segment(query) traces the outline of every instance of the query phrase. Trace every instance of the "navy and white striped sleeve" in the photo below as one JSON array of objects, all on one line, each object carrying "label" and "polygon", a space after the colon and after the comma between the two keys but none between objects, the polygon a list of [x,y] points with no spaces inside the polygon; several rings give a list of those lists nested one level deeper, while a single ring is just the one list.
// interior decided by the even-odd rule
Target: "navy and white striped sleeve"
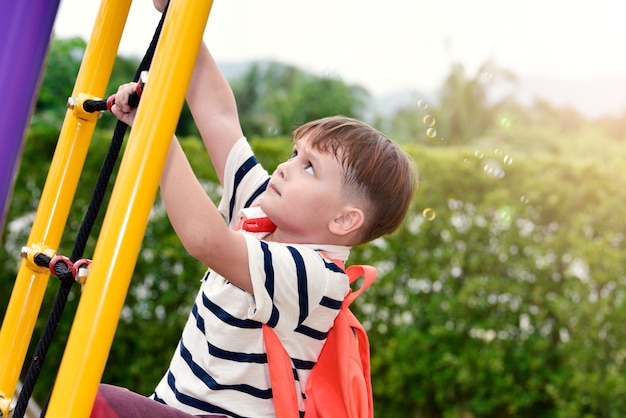
[{"label": "navy and white striped sleeve", "polygon": [[265,190],[269,181],[269,174],[257,160],[245,137],[241,137],[233,146],[227,158],[224,175],[223,193],[222,198],[218,207],[220,211],[227,220],[231,228],[237,228],[238,220],[237,215],[241,209],[249,207],[256,202]]}]

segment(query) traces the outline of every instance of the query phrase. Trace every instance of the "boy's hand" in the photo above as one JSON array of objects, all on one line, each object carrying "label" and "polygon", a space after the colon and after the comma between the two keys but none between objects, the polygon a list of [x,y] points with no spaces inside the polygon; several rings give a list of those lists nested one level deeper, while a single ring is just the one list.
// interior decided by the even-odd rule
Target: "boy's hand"
[{"label": "boy's hand", "polygon": [[155,7],[159,12],[163,12],[168,2],[168,0],[153,0],[153,3]]},{"label": "boy's hand", "polygon": [[129,99],[131,95],[137,91],[137,83],[128,83],[120,86],[115,96],[114,104],[111,107],[110,111],[121,121],[130,126],[133,125],[137,109],[129,104]]}]

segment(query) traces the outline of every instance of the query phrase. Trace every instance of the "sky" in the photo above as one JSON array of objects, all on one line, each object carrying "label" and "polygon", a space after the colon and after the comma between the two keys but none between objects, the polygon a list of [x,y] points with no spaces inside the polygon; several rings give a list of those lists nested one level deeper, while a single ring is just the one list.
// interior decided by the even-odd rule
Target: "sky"
[{"label": "sky", "polygon": [[[441,0],[424,1],[416,0],[320,0],[312,1],[290,0],[214,0],[204,37],[218,63],[237,62],[255,59],[271,59],[291,64],[312,72],[338,76],[350,84],[360,84],[376,97],[404,90],[433,91],[439,88],[454,63],[462,63],[469,75],[474,75],[480,66],[489,60],[521,77],[541,77],[559,80],[583,80],[626,76],[626,57],[620,45],[626,37],[623,15],[626,5],[620,0]],[[152,0],[134,0],[120,45],[119,53],[141,57],[149,44],[160,16],[153,7]],[[61,0],[54,30],[58,37],[80,36],[88,41],[100,2],[93,0]]]}]

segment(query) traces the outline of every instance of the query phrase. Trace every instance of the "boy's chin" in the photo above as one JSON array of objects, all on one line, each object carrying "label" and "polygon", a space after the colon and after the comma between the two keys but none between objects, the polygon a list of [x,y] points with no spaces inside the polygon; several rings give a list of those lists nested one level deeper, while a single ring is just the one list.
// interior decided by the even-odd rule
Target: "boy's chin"
[{"label": "boy's chin", "polygon": [[267,216],[271,219],[273,214],[274,215],[275,215],[275,211],[274,206],[271,201],[272,200],[271,198],[267,199],[264,198],[260,201],[259,206],[261,209],[265,214]]}]

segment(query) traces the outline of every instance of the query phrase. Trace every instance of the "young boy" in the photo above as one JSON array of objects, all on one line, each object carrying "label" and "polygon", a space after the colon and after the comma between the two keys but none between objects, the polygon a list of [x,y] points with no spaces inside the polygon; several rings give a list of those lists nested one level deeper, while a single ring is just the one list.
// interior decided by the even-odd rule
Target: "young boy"
[{"label": "young boy", "polygon": [[[158,402],[106,385],[101,386],[94,411],[106,404],[121,416],[239,416],[271,417],[275,414],[261,325],[265,323],[273,328],[292,360],[300,409],[304,410],[304,387],[349,287],[346,275],[332,260],[347,260],[351,247],[392,232],[400,225],[408,209],[416,184],[416,175],[411,159],[382,134],[364,123],[341,116],[325,118],[304,125],[295,131],[292,156],[270,176],[257,161],[241,130],[233,93],[206,47],[202,44],[187,94],[187,101],[224,190],[218,209],[203,190],[177,140],[173,139],[160,183],[162,197],[171,222],[186,250],[209,267],[168,370],[151,397]],[[120,120],[132,125],[136,111],[128,106],[128,98],[135,86],[131,83],[120,87],[112,111]]]}]

